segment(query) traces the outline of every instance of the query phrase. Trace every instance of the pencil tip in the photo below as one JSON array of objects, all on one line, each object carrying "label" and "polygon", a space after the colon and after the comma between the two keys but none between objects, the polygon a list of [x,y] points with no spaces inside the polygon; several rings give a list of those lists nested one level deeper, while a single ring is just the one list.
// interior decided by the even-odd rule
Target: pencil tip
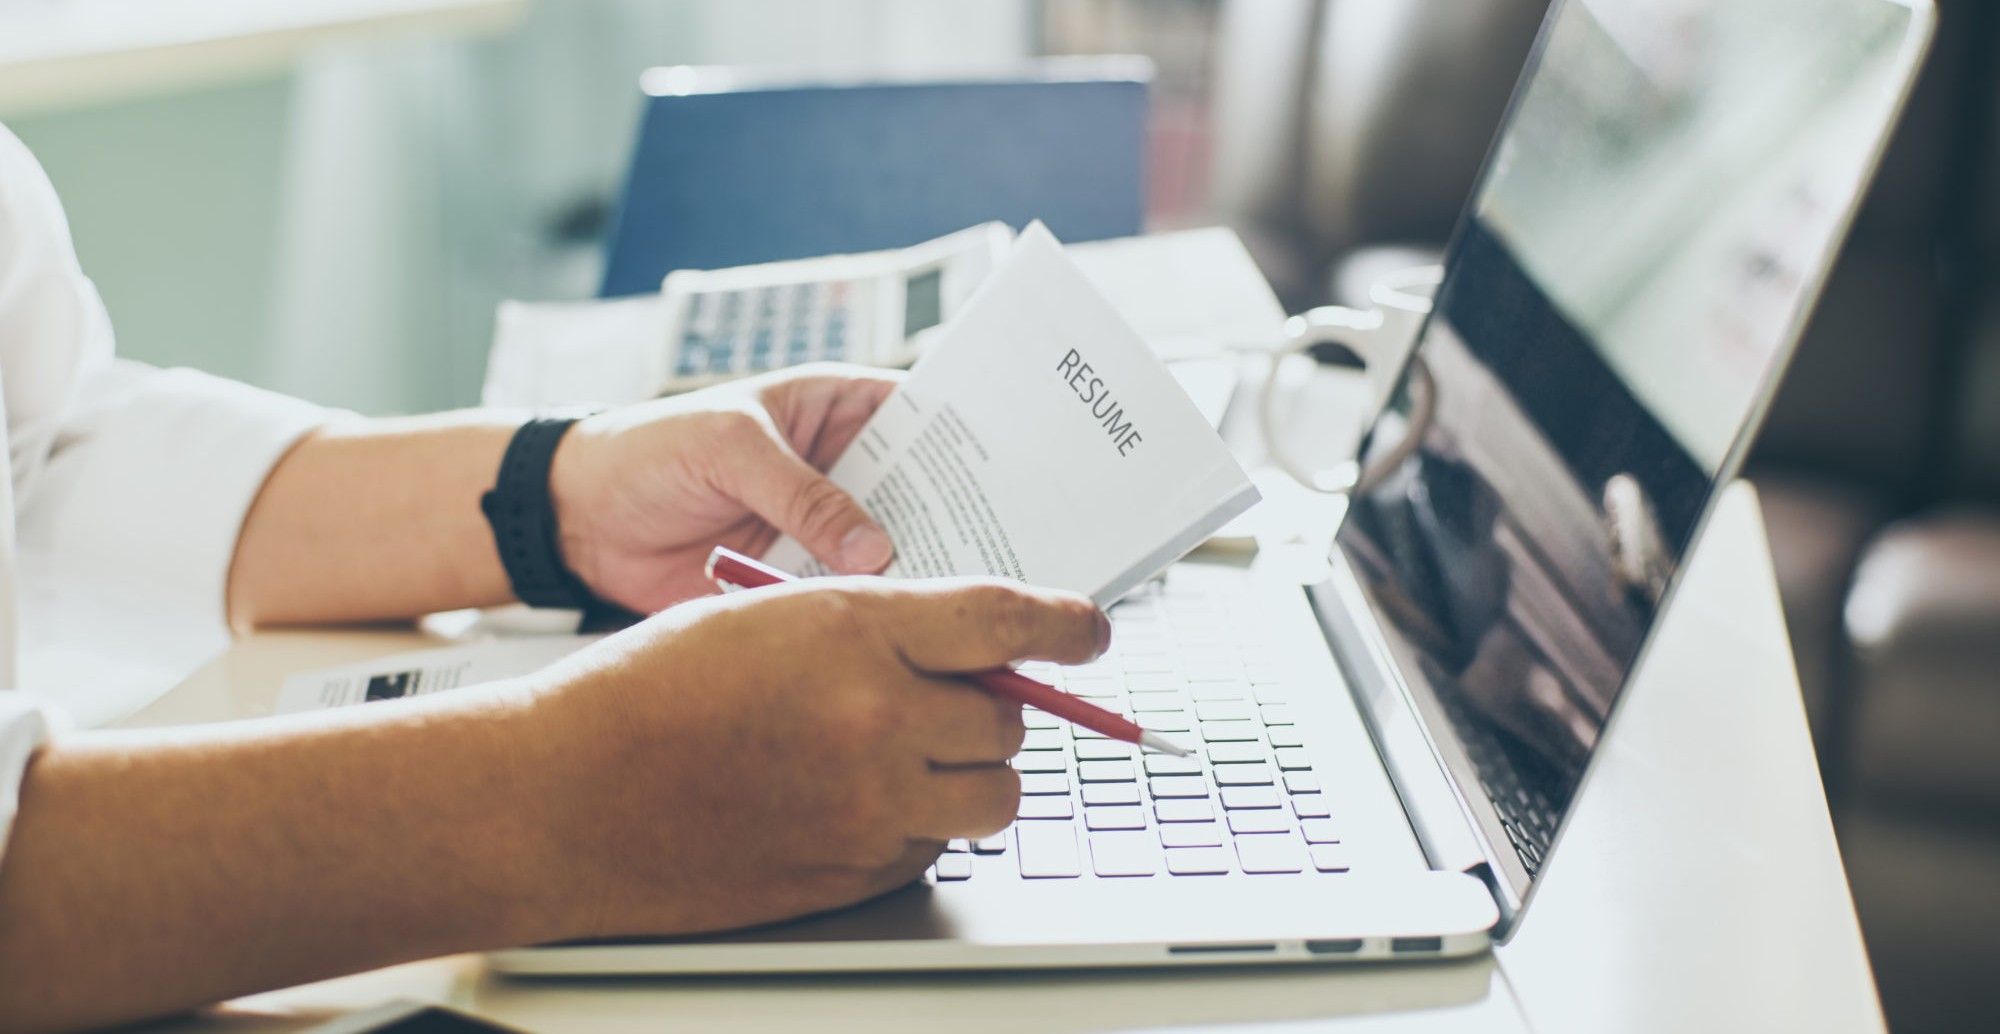
[{"label": "pencil tip", "polygon": [[1157,733],[1147,730],[1142,730],[1140,737],[1140,745],[1145,748],[1178,757],[1191,757],[1192,751]]}]

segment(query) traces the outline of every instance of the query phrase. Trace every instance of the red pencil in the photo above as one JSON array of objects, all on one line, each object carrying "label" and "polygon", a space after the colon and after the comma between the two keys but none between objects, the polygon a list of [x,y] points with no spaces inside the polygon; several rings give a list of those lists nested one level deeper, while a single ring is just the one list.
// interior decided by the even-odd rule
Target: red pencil
[{"label": "red pencil", "polygon": [[[1033,707],[1109,737],[1175,756],[1189,756],[1192,751],[1115,713],[1011,670],[966,673],[964,677],[997,696]],[[794,576],[718,545],[711,553],[706,566],[707,576],[721,588],[757,588],[794,580]]]}]

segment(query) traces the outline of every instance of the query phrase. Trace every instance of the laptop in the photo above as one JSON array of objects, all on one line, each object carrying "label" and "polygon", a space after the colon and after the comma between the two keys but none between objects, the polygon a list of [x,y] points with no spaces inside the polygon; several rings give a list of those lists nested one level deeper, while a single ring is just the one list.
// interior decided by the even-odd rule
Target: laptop
[{"label": "laptop", "polygon": [[1551,863],[1623,689],[1642,656],[1720,486],[1736,473],[1904,100],[1933,29],[1924,0],[1556,0],[1448,253],[1432,312],[1358,452],[1355,479],[1325,558],[1300,566],[1273,551],[1246,563],[1188,560],[1114,608],[1114,648],[1092,665],[1039,673],[1202,748],[1195,759],[1145,755],[1030,711],[1020,820],[996,838],[952,845],[922,882],[845,911],[714,937],[559,944],[495,953],[493,967],[512,974],[633,974],[1314,963],[1448,958],[1482,952],[1517,929]]}]

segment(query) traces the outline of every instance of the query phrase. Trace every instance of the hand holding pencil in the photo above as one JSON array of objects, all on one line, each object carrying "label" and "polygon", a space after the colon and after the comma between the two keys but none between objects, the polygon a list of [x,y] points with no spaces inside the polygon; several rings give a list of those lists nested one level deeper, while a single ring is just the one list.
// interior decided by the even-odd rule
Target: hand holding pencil
[{"label": "hand holding pencil", "polygon": [[[1169,739],[1115,713],[1008,669],[971,674],[965,678],[997,696],[1033,707],[1108,737],[1174,756],[1187,756],[1192,752]],[[757,588],[794,580],[794,576],[761,563],[720,545],[712,550],[706,567],[709,578],[724,590]]]}]

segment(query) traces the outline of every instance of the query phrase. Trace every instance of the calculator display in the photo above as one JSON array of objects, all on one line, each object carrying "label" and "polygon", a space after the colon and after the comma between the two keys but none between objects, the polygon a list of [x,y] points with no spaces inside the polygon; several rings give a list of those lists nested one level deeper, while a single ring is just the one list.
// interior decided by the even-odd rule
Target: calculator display
[{"label": "calculator display", "polygon": [[942,321],[942,295],[943,271],[938,267],[907,277],[904,286],[904,319],[903,330],[906,339],[937,325]]}]

